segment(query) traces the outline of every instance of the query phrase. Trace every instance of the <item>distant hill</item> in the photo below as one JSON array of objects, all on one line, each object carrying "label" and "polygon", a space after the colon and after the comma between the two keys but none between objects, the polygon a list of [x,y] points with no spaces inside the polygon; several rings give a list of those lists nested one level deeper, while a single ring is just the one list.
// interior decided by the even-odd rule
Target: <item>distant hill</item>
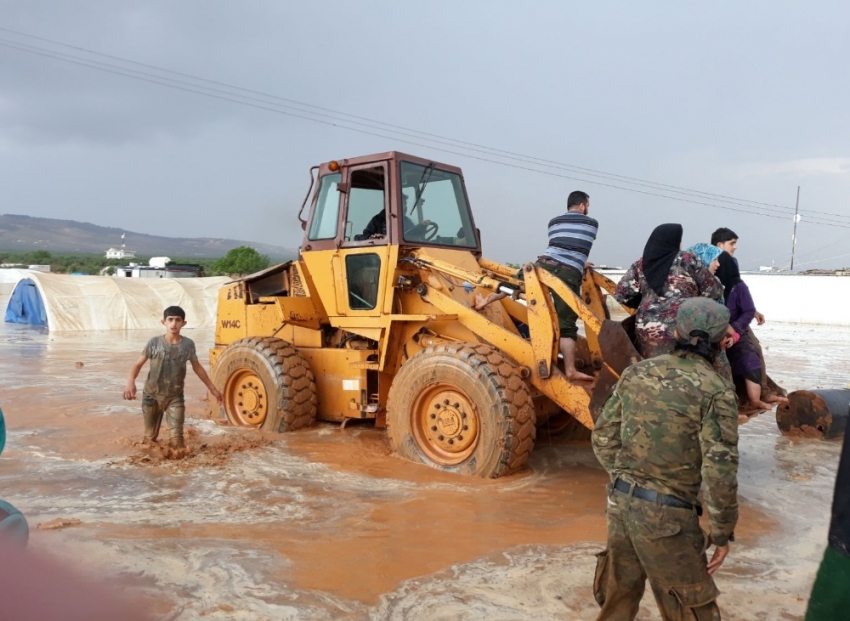
[{"label": "distant hill", "polygon": [[297,256],[297,250],[288,248],[240,240],[211,238],[174,238],[142,234],[122,229],[99,226],[93,224],[74,221],[6,214],[0,216],[0,250],[29,252],[39,250],[60,253],[104,253],[111,246],[115,247],[121,244],[121,234],[125,232],[127,249],[146,256],[165,256],[184,258],[214,258],[224,256],[228,250],[241,246],[251,246],[274,261],[288,260]]}]

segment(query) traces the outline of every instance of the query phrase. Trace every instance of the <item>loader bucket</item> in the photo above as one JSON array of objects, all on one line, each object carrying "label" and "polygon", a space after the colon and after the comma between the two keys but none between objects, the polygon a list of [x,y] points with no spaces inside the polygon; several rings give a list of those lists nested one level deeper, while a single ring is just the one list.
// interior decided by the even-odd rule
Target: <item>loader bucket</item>
[{"label": "loader bucket", "polygon": [[594,421],[598,418],[605,403],[610,396],[614,387],[623,371],[630,365],[643,359],[635,348],[624,326],[619,322],[607,319],[603,321],[598,337],[598,340],[604,363],[596,379],[590,401],[589,408]]},{"label": "loader bucket", "polygon": [[802,390],[788,394],[788,403],[781,404],[777,407],[776,418],[778,426],[783,435],[795,437],[806,437],[828,439],[843,436],[847,425],[848,413],[850,413],[850,389],[827,389],[810,391]]}]

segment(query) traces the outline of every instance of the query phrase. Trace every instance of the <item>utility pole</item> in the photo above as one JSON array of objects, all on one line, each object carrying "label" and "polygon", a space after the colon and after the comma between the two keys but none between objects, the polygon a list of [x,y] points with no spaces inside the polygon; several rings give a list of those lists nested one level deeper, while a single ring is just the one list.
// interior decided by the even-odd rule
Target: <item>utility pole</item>
[{"label": "utility pole", "polygon": [[792,238],[792,247],[791,254],[790,271],[793,271],[794,267],[794,257],[797,237],[796,234],[797,223],[798,223],[800,219],[799,212],[800,186],[798,186],[797,191],[796,205],[795,207],[794,224]]}]

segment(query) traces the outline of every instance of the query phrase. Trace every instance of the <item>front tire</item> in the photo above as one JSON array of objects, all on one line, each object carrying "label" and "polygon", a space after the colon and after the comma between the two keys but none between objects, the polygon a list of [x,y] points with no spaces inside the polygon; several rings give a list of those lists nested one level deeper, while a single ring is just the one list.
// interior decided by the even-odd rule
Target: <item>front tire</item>
[{"label": "front tire", "polygon": [[291,431],[315,424],[317,409],[317,397],[314,377],[307,362],[295,347],[280,339],[269,337],[255,337],[238,340],[226,347],[216,362],[211,379],[224,395],[224,404],[218,407],[222,416],[233,425],[251,427],[278,432]]},{"label": "front tire", "polygon": [[533,403],[527,387],[515,365],[490,345],[466,343],[450,343],[437,345],[423,350],[403,364],[390,389],[387,410],[388,435],[393,448],[401,457],[445,471],[491,478],[508,475],[524,467],[533,448],[536,429]]}]

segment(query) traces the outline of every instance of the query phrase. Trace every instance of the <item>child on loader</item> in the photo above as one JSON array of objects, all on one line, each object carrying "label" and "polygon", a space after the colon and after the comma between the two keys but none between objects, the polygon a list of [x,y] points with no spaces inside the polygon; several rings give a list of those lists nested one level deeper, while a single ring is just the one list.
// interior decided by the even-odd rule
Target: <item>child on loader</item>
[{"label": "child on loader", "polygon": [[165,335],[151,338],[131,370],[123,394],[124,400],[136,399],[136,379],[146,361],[151,360],[149,373],[143,389],[142,407],[145,429],[144,444],[156,442],[163,416],[171,432],[170,447],[177,449],[185,448],[183,429],[185,411],[184,400],[184,387],[187,361],[191,363],[193,370],[220,404],[224,401],[221,392],[214,386],[203,367],[198,360],[194,342],[179,333],[186,324],[185,311],[178,306],[171,306],[165,309],[161,323],[167,328]]}]

